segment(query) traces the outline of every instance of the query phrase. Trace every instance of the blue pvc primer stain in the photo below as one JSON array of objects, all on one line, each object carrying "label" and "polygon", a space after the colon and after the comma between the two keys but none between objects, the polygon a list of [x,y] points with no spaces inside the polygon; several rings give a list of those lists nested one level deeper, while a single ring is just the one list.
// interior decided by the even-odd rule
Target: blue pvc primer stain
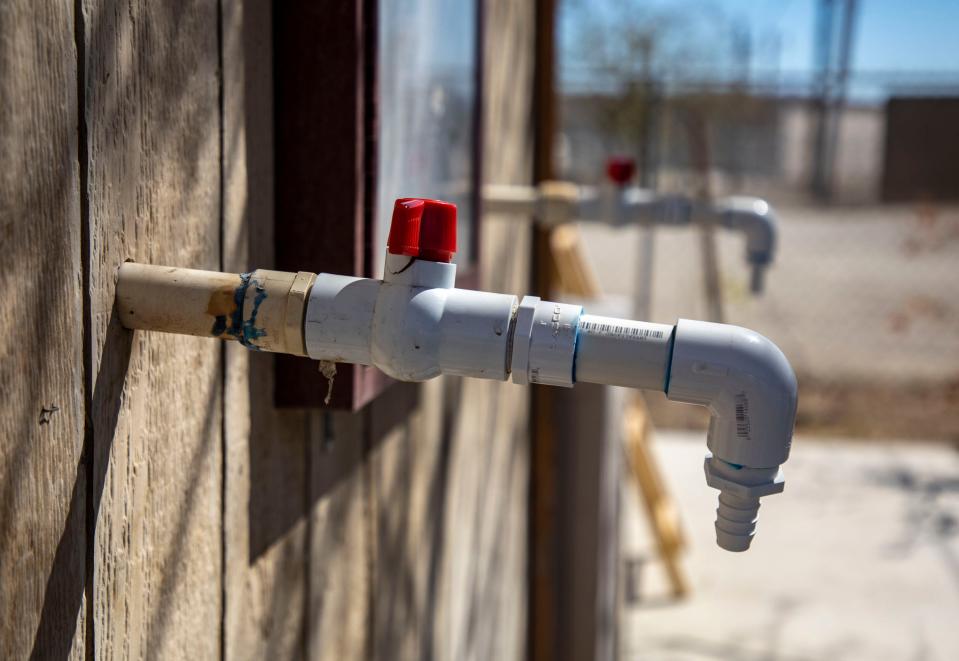
[{"label": "blue pvc primer stain", "polygon": [[669,389],[671,373],[673,354],[675,345],[675,341],[678,324],[673,326],[670,336],[669,341],[666,370],[663,389],[664,393],[669,397]]},{"label": "blue pvc primer stain", "polygon": [[580,336],[580,322],[582,317],[585,313],[585,309],[581,307],[580,314],[577,318],[576,325],[576,329],[574,339],[573,361],[572,370],[572,382],[576,384],[576,363],[578,355]]},{"label": "blue pvc primer stain", "polygon": [[[252,350],[260,351],[260,348],[251,342],[268,334],[264,329],[255,327],[255,323],[259,307],[263,300],[267,298],[267,294],[263,285],[252,279],[252,273],[244,273],[239,275],[241,282],[234,292],[233,297],[235,307],[229,318],[229,326],[227,326],[227,315],[217,315],[211,332],[217,336],[225,334],[235,338],[243,345]],[[244,304],[247,292],[251,284],[255,287],[257,293],[254,297],[253,308],[249,319],[244,320],[243,315]]]},{"label": "blue pvc primer stain", "polygon": [[249,319],[244,321],[242,327],[242,332],[241,343],[249,348],[259,351],[259,347],[250,343],[257,339],[266,335],[266,331],[261,328],[256,328],[255,323],[259,307],[262,302],[267,296],[265,289],[260,283],[253,281],[256,292],[254,297],[253,308]]}]

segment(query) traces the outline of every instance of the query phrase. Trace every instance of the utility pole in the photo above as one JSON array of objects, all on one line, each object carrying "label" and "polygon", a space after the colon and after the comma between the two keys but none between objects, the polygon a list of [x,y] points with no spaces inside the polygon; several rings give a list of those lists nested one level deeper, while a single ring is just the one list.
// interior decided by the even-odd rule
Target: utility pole
[{"label": "utility pole", "polygon": [[641,55],[642,59],[641,82],[643,92],[642,119],[639,138],[639,184],[645,188],[656,189],[658,150],[658,119],[660,99],[658,86],[653,69],[653,62],[655,47],[655,37],[651,34],[645,34],[641,43]]},{"label": "utility pole", "polygon": [[833,174],[839,136],[839,125],[846,98],[851,60],[857,4],[857,0],[819,0],[816,17],[814,66],[817,72],[816,127],[814,136],[811,184],[812,193],[822,201],[830,201],[833,195]]}]

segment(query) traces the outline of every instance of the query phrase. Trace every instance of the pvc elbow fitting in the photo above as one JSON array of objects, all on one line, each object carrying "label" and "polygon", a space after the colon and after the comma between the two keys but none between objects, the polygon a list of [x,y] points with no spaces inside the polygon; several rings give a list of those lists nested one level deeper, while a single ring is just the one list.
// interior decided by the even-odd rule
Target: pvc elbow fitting
[{"label": "pvc elbow fitting", "polygon": [[746,238],[746,258],[752,268],[751,289],[755,294],[763,291],[765,270],[772,261],[775,253],[777,238],[777,220],[775,212],[767,202],[758,198],[742,196],[734,196],[720,201],[714,209],[722,225],[728,228],[743,232]]},{"label": "pvc elbow fitting", "polygon": [[790,364],[777,346],[762,335],[741,327],[700,321],[680,320],[676,328],[669,378],[666,393],[670,400],[707,406],[711,413],[707,443],[712,454],[707,457],[705,467],[707,483],[721,491],[716,527],[718,544],[727,550],[742,551],[748,548],[754,533],[760,497],[782,491],[784,483],[780,466],[789,456],[797,404],[797,381]]}]

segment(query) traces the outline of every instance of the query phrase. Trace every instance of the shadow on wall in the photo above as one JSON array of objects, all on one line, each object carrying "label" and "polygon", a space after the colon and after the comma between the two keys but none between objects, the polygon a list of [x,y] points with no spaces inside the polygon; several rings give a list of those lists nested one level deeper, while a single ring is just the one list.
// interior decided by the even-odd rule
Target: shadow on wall
[{"label": "shadow on wall", "polygon": [[[396,384],[377,409],[375,430],[369,410],[353,414],[300,409],[275,408],[275,356],[256,352],[247,354],[248,376],[247,392],[250,421],[248,444],[248,477],[249,498],[247,506],[248,562],[252,565],[314,512],[316,504],[333,493],[338,485],[354,477],[371,450],[387,432],[405,421],[407,416],[419,406],[419,388],[413,384]],[[270,62],[256,57],[243,58],[244,105],[241,125],[224,125],[225,181],[231,181],[233,164],[245,163],[245,201],[242,213],[242,231],[236,246],[223,246],[229,263],[240,269],[274,268],[276,260],[274,245],[275,210],[274,205],[273,82]],[[249,17],[270,12],[268,3],[245,7],[243,35],[245,53],[262,53],[263,23],[268,23],[270,17],[259,15],[260,22]],[[331,510],[325,513],[327,524],[336,530],[348,514],[336,499],[330,499]],[[334,425],[334,418],[361,417],[367,424]],[[242,158],[234,155],[240,148],[246,149]],[[237,477],[228,471],[226,478]]]},{"label": "shadow on wall", "polygon": [[[147,20],[124,3],[105,1],[75,17],[77,67],[80,99],[67,92],[64,100],[78,103],[81,225],[84,273],[78,288],[85,291],[83,345],[94,353],[85,363],[88,405],[84,431],[84,450],[76,470],[68,511],[45,589],[39,624],[34,636],[31,658],[67,658],[77,637],[92,644],[95,544],[100,508],[124,401],[124,394],[134,354],[134,334],[122,328],[114,307],[104,328],[100,328],[105,293],[112,291],[112,270],[125,251],[140,248],[126,232],[137,224],[146,229],[146,243],[156,228],[165,237],[176,221],[190,214],[166,211],[156,220],[147,178],[158,171],[122,162],[124,154],[144,152],[144,162],[164,145],[176,144],[182,179],[196,182],[206,135],[215,135],[218,125],[218,107],[183,102],[189,92],[190,77],[174,75],[183,69],[183,58],[170,35],[160,32],[163,26],[182,26],[185,40],[207,15],[195,12],[185,19],[177,7],[155,8],[170,15],[163,20]],[[220,388],[212,387],[201,425],[204,440],[187,466],[176,467],[195,476],[218,433]],[[185,535],[176,535],[178,543],[163,551],[165,564],[173,569],[163,574],[160,594],[167,594],[177,579],[179,565],[171,560],[182,554]],[[163,636],[172,601],[162,600],[150,625],[150,645]],[[177,515],[176,528],[181,533],[189,523],[194,503],[187,493],[188,507]],[[163,86],[166,103],[145,106],[146,91]],[[143,216],[122,218],[128,201],[120,192],[136,199]],[[87,598],[86,632],[77,630],[85,593]],[[181,189],[177,209],[192,199],[194,191]],[[75,169],[58,168],[66,176],[77,176]],[[51,263],[50,273],[71,260]],[[124,136],[129,143],[140,137],[139,145],[124,144]],[[47,322],[46,329],[63,327]],[[123,181],[111,179],[119,171]],[[137,252],[146,254],[149,243]],[[111,130],[119,126],[130,132]],[[96,365],[95,377],[88,373]]]},{"label": "shadow on wall", "polygon": [[[93,448],[94,457],[84,454],[78,466],[64,531],[59,541],[45,591],[39,626],[35,636],[31,659],[67,658],[73,643],[87,577],[92,577],[92,567],[87,567],[86,575],[76,573],[73,565],[75,555],[86,556],[88,564],[92,556],[86,551],[87,535],[93,536],[91,524],[95,523],[104,486],[111,447],[120,413],[125,376],[130,362],[133,333],[121,327],[115,307],[109,322],[103,347],[103,357],[93,390],[92,409],[102,432],[100,437],[111,441]],[[87,491],[88,478],[92,487]],[[88,421],[88,436],[92,423]]]}]

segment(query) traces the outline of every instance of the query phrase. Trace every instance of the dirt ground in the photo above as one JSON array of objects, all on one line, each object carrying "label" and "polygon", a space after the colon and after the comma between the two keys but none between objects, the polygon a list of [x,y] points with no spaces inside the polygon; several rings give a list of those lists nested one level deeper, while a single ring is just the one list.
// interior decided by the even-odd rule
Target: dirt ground
[{"label": "dirt ground", "polygon": [[693,590],[686,600],[672,601],[633,483],[624,479],[622,516],[624,576],[620,631],[620,658],[628,660],[682,661],[821,661],[895,661],[913,659],[950,661],[959,658],[959,462],[957,448],[918,441],[865,443],[798,436],[785,469],[785,492],[762,499],[756,537],[746,553],[730,553],[716,547],[714,525],[717,492],[705,486],[702,464],[705,448],[701,433],[659,432],[652,448],[676,502],[688,542],[682,565]]}]

